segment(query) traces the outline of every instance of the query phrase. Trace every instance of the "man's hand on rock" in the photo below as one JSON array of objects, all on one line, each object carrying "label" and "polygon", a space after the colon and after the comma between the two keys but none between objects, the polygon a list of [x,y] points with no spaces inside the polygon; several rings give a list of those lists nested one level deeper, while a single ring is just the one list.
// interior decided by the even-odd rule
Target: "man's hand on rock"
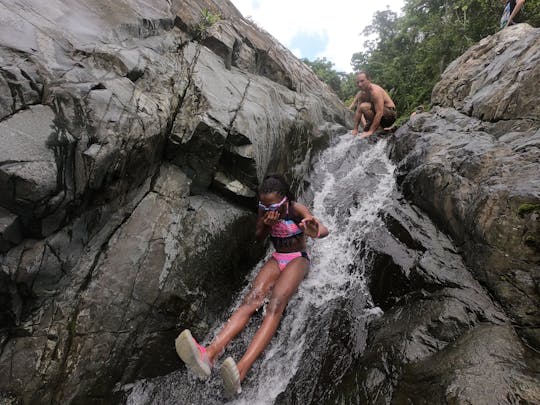
[{"label": "man's hand on rock", "polygon": [[370,131],[372,130],[364,132],[363,133],[360,137],[362,139],[366,138],[374,133],[374,131]]}]

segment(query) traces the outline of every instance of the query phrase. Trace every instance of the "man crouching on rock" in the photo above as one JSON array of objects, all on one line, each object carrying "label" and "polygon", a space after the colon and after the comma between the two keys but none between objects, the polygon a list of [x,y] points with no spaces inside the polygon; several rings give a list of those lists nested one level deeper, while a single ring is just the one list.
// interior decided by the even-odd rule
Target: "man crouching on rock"
[{"label": "man crouching on rock", "polygon": [[354,119],[354,128],[351,135],[357,135],[360,122],[365,120],[366,124],[361,138],[365,138],[373,134],[377,129],[390,127],[396,121],[396,115],[395,104],[386,91],[381,87],[371,82],[366,72],[360,72],[357,76],[357,84],[361,91],[363,91],[362,102],[358,104]]}]

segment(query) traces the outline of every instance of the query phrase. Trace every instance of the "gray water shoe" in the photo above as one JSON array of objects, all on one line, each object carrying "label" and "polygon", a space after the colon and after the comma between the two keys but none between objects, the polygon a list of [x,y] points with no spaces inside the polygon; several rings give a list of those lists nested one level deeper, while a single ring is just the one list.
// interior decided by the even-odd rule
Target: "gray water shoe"
[{"label": "gray water shoe", "polygon": [[236,364],[232,357],[227,357],[221,366],[220,371],[223,381],[223,385],[226,397],[233,397],[236,395],[241,393],[241,383],[238,369]]},{"label": "gray water shoe", "polygon": [[192,336],[190,330],[186,329],[175,339],[175,345],[177,353],[189,369],[202,379],[207,379],[211,373],[211,365],[205,348],[197,343],[195,339]]}]

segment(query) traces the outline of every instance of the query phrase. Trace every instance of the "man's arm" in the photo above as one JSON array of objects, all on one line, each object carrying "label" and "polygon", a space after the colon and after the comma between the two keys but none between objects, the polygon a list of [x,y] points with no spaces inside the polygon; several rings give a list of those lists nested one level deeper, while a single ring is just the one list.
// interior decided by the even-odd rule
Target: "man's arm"
[{"label": "man's arm", "polygon": [[[361,92],[358,92],[355,96],[353,100],[349,106],[348,109],[352,110],[354,108],[352,107],[358,104],[358,103]],[[356,111],[356,108],[355,109]]]},{"label": "man's arm", "polygon": [[352,135],[357,135],[358,133],[358,129],[361,122],[363,127],[364,125],[365,127],[365,119],[362,112],[360,108],[361,101],[362,91],[359,91],[356,95],[353,101],[349,107],[350,109],[356,103],[356,107],[354,117],[354,126],[352,131]]},{"label": "man's arm", "polygon": [[513,20],[515,17],[519,12],[523,6],[525,2],[525,0],[516,0],[516,4],[507,22],[506,26],[507,26],[513,22]]},{"label": "man's arm", "polygon": [[357,135],[359,126],[363,116],[360,110],[358,108],[354,116],[354,126],[352,132],[351,130],[352,135]]}]

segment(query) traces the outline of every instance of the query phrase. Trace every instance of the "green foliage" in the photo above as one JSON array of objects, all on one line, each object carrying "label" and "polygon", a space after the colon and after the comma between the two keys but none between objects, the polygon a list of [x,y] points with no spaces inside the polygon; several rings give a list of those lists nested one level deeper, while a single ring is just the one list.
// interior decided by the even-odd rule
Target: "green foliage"
[{"label": "green foliage", "polygon": [[306,59],[301,60],[313,69],[314,72],[321,80],[327,84],[337,93],[339,92],[340,88],[340,73],[334,70],[332,62],[323,57],[324,58],[319,58],[312,62]]},{"label": "green foliage", "polygon": [[540,0],[527,0],[524,5],[522,11],[523,15],[521,18],[522,21],[526,22],[534,27],[540,27]]},{"label": "green foliage", "polygon": [[[374,82],[386,89],[396,104],[398,115],[398,122],[408,119],[409,115],[420,105],[429,106],[432,89],[449,63],[462,54],[471,46],[487,36],[496,33],[499,29],[499,23],[504,4],[499,0],[405,0],[402,16],[388,9],[375,13],[371,24],[362,33],[366,39],[364,43],[365,51],[352,54],[351,64],[355,71],[368,71]],[[335,71],[332,63],[325,58],[320,58],[313,61],[303,59],[304,63],[310,66],[321,80],[328,84],[348,107],[358,90],[356,84],[356,74]],[[526,0],[520,19],[535,27],[540,26],[540,0]]]},{"label": "green foliage", "polygon": [[[402,17],[389,10],[375,12],[372,23],[361,33],[367,38],[364,44],[366,51],[353,54],[351,62],[356,71],[363,70],[369,72],[374,82],[386,89],[394,100],[397,106],[398,113],[409,115],[419,104],[429,105],[433,87],[448,64],[481,39],[499,30],[499,22],[503,7],[502,1],[484,0],[405,0]],[[538,26],[540,22],[540,0],[527,0],[524,6],[522,19],[534,26]]]},{"label": "green foliage", "polygon": [[216,23],[221,20],[221,15],[218,13],[213,13],[210,9],[204,8],[201,12],[201,16],[197,25],[195,29],[194,36],[197,39],[205,39],[208,33],[208,28],[209,28]]},{"label": "green foliage", "polygon": [[540,204],[528,203],[523,203],[525,204],[521,204],[518,208],[518,215],[523,216],[534,211],[540,211]]},{"label": "green foliage", "polygon": [[335,92],[342,101],[347,102],[348,99],[350,104],[350,102],[358,90],[356,84],[355,75],[351,73],[338,72],[334,68],[334,64],[330,61],[323,57],[324,58],[318,58],[313,61],[306,59],[301,59],[304,63],[311,67],[315,74]]}]

